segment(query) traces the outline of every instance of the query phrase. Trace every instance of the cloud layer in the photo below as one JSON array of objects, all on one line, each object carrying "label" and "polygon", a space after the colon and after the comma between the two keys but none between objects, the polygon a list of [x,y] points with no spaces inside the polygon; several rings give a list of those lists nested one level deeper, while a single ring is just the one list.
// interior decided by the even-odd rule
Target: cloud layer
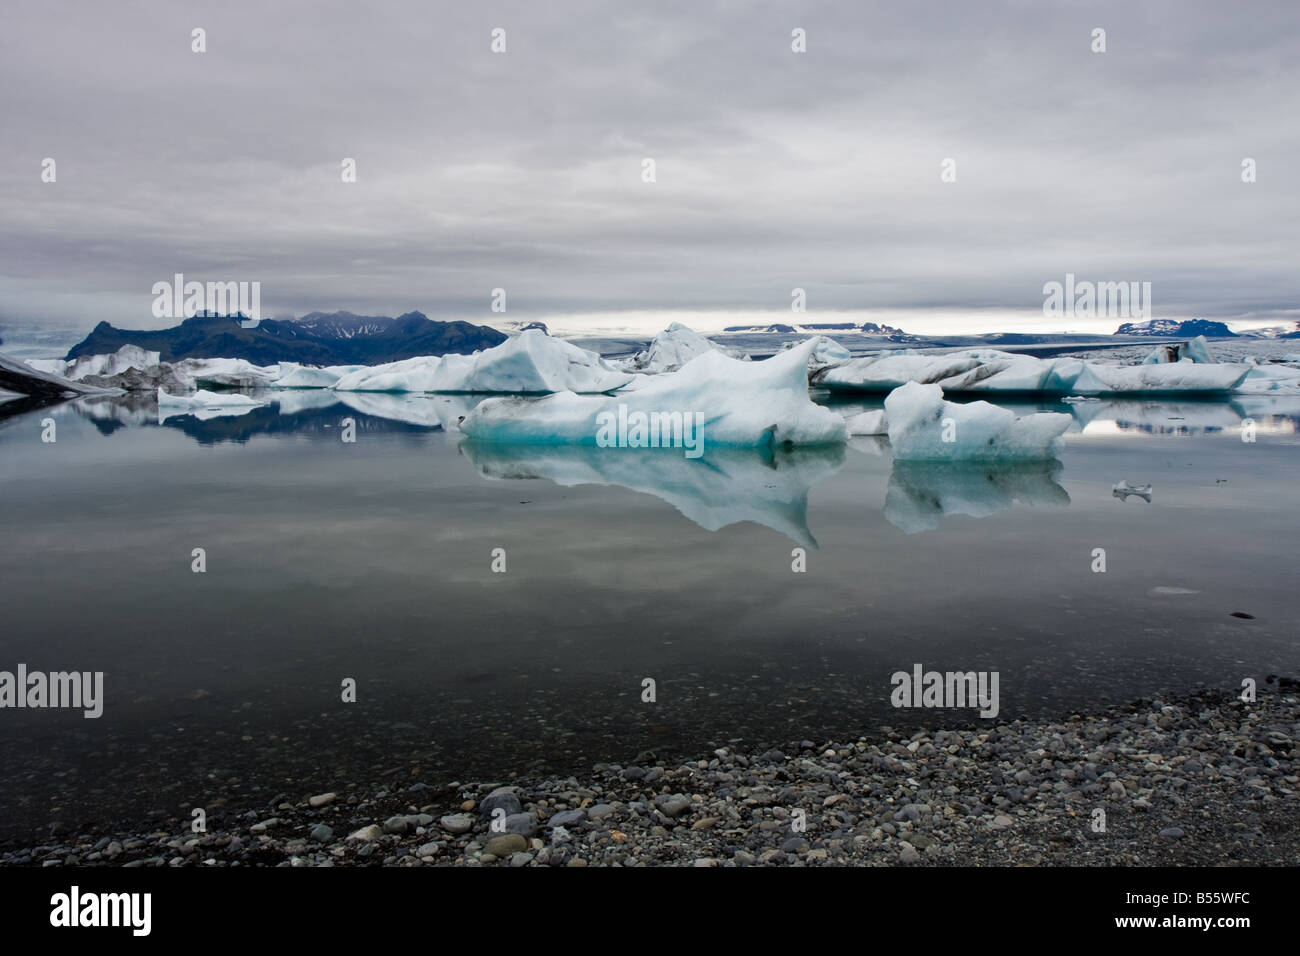
[{"label": "cloud layer", "polygon": [[[1043,284],[1072,272],[1085,279],[1151,281],[1156,315],[1275,316],[1300,306],[1299,221],[1300,9],[1296,4],[1148,3],[654,3],[240,3],[22,4],[0,32],[0,318],[17,321],[153,326],[151,284],[172,276],[261,281],[264,314],[342,309],[488,320],[491,289],[505,287],[511,314],[788,308],[792,287],[807,289],[809,309],[1040,310]],[[41,183],[42,158],[57,160],[57,183]],[[358,182],[341,183],[343,158],[356,158]],[[206,29],[207,53],[190,52],[193,28]],[[1258,182],[1240,181],[1244,157],[1257,160]],[[791,52],[793,28],[807,30],[807,53]],[[1106,29],[1107,53],[1091,52],[1093,28]],[[506,29],[506,53],[489,50],[494,27]],[[956,160],[957,182],[939,181],[944,158]],[[656,183],[642,182],[642,159],[656,160]]]}]

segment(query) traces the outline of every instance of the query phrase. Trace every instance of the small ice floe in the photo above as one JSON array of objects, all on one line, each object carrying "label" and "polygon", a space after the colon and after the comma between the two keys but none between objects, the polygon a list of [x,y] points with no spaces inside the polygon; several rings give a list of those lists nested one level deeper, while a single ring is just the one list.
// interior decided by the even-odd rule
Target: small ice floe
[{"label": "small ice floe", "polygon": [[677,370],[696,357],[706,352],[716,350],[736,358],[742,357],[729,349],[723,348],[682,323],[674,322],[668,328],[656,335],[647,348],[621,363],[623,371],[657,373]]},{"label": "small ice floe", "polygon": [[1193,595],[1201,593],[1197,590],[1179,587],[1165,586],[1158,586],[1149,590],[1148,594],[1155,597],[1168,596],[1186,596]]},{"label": "small ice floe", "polygon": [[1055,457],[1061,446],[1061,436],[1073,421],[1070,415],[1059,413],[1039,413],[1022,416],[983,401],[960,404],[945,401],[940,385],[909,383],[894,389],[885,400],[885,411],[891,447],[896,461],[968,461],[1047,460]]},{"label": "small ice floe", "polygon": [[1069,404],[1100,403],[1102,399],[1086,396],[1068,396],[1061,399],[1062,403]]},{"label": "small ice floe", "polygon": [[1137,496],[1150,503],[1152,499],[1152,484],[1141,485],[1127,480],[1122,480],[1114,485],[1112,490],[1113,496],[1125,501],[1130,496]]},{"label": "small ice floe", "polygon": [[888,425],[884,409],[877,409],[859,413],[846,419],[846,425],[849,436],[888,435]]}]

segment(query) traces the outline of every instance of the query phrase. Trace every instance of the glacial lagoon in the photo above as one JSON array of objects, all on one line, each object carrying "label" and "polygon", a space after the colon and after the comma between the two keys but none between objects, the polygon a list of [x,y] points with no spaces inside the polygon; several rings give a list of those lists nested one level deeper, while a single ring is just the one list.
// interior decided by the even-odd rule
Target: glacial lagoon
[{"label": "glacial lagoon", "polygon": [[[1300,524],[1294,479],[1300,407],[1286,401],[1029,403],[1008,408],[1070,412],[1076,419],[1058,461],[1010,466],[895,464],[884,439],[855,437],[845,447],[767,453],[714,449],[692,461],[679,452],[477,444],[439,426],[468,412],[474,396],[340,395],[320,391],[267,395],[268,404],[240,414],[160,415],[148,396],[84,399],[0,419],[4,547],[0,555],[4,669],[104,671],[104,714],[16,710],[0,747],[0,838],[29,837],[54,819],[143,820],[218,793],[232,804],[332,789],[342,780],[507,780],[513,774],[629,762],[648,749],[666,760],[741,741],[753,747],[854,736],[884,727],[975,724],[973,712],[891,708],[890,674],[914,667],[999,672],[1000,718],[1060,715],[1202,685],[1226,687],[1300,669],[1295,550]],[[1151,501],[1111,493],[1121,480],[1152,485]],[[340,701],[343,679],[356,680],[357,703]],[[342,419],[354,420],[356,442],[341,441]],[[55,421],[56,441],[42,442],[43,419]],[[654,704],[641,700],[646,677],[658,688]],[[504,549],[505,573],[492,571],[495,549]],[[879,405],[839,403],[845,415]],[[191,570],[199,547],[207,570]]]}]

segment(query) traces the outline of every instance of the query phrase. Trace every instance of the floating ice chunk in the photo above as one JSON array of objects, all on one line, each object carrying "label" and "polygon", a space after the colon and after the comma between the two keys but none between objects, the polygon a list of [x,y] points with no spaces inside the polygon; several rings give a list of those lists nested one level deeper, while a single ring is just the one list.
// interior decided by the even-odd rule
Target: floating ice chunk
[{"label": "floating ice chunk", "polygon": [[853,359],[815,371],[811,377],[811,383],[833,390],[869,391],[888,392],[908,382],[935,383],[975,368],[982,364],[980,359],[966,355],[889,354],[891,355]]},{"label": "floating ice chunk", "polygon": [[1033,506],[1061,507],[1070,504],[1069,494],[1056,481],[1062,466],[1054,461],[985,464],[953,462],[896,461],[890,476],[884,508],[885,518],[907,534],[936,529],[944,516],[957,514],[980,518],[1011,508],[1016,501]]},{"label": "floating ice chunk", "polygon": [[189,358],[173,363],[173,368],[199,385],[239,388],[256,387],[268,387],[281,376],[279,364],[264,367],[255,365],[245,359],[213,358]]},{"label": "floating ice chunk", "polygon": [[1052,395],[1103,390],[1104,384],[1093,375],[1090,365],[1080,360],[1067,358],[1043,360],[1034,357],[1002,353],[1001,357],[984,359],[982,364],[976,368],[937,383],[948,393],[1048,394]]},{"label": "floating ice chunk", "polygon": [[487,444],[469,439],[460,446],[482,475],[496,479],[546,479],[565,487],[588,484],[620,486],[664,500],[704,530],[715,531],[739,522],[752,522],[771,528],[805,547],[814,548],[818,545],[807,525],[807,496],[811,486],[841,468],[845,454],[843,446],[781,450],[769,455],[750,449],[713,449],[702,459],[688,459],[670,449],[648,450],[643,454],[629,455],[593,447]]},{"label": "floating ice chunk", "polygon": [[1246,376],[1235,391],[1239,393],[1252,394],[1300,394],[1300,369],[1284,364],[1258,364],[1249,366]]},{"label": "floating ice chunk", "polygon": [[657,373],[676,370],[697,356],[713,350],[721,351],[725,354],[734,354],[729,350],[722,348],[682,323],[674,322],[668,328],[656,335],[647,348],[621,364],[625,370]]},{"label": "floating ice chunk", "polygon": [[662,447],[668,443],[683,449],[693,436],[702,437],[704,447],[723,446],[752,447],[841,443],[848,436],[841,416],[809,400],[806,366],[813,347],[812,341],[761,362],[743,362],[713,350],[697,357],[680,370],[657,375],[638,389],[609,396],[580,396],[569,391],[538,399],[492,399],[478,406],[460,426],[467,435],[485,441],[598,445],[599,435],[622,447],[608,449],[613,454],[626,453],[623,448]]},{"label": "floating ice chunk", "polygon": [[1157,346],[1143,361],[1143,365],[1166,364],[1187,361],[1199,364],[1217,364],[1211,353],[1207,341],[1203,335],[1186,342]]},{"label": "floating ice chunk", "polygon": [[[820,335],[813,338],[814,348],[809,363],[814,366],[821,366],[840,363],[852,358],[850,350],[826,336]],[[789,349],[801,344],[793,341],[784,344],[782,349]]]},{"label": "floating ice chunk", "polygon": [[940,386],[909,383],[894,390],[885,401],[890,443],[896,460],[948,461],[953,460],[1041,460],[1054,458],[1061,446],[1061,436],[1074,420],[1069,414],[1041,413],[1018,417],[1009,411],[982,401],[965,404],[946,402]]},{"label": "floating ice chunk", "polygon": [[1199,364],[1191,362],[1176,363],[1129,366],[1114,366],[1088,363],[1088,367],[1100,382],[1100,387],[1085,387],[1077,383],[1072,391],[1082,394],[1151,393],[1194,394],[1225,394],[1238,386],[1251,370],[1245,364]]},{"label": "floating ice chunk", "polygon": [[59,375],[77,382],[91,375],[109,377],[131,369],[144,370],[160,364],[160,352],[148,351],[133,345],[124,345],[117,352],[84,356],[68,361],[58,359],[48,360],[34,360],[27,363],[39,370]]},{"label": "floating ice chunk", "polygon": [[846,427],[850,436],[876,435],[884,435],[888,433],[888,425],[884,408],[862,412],[851,417],[846,420]]},{"label": "floating ice chunk", "polygon": [[172,395],[159,387],[157,397],[159,406],[194,409],[205,408],[232,408],[261,406],[265,403],[239,393],[223,393],[201,390],[188,395]]},{"label": "floating ice chunk", "polygon": [[0,354],[0,382],[6,390],[26,396],[38,395],[49,396],[89,394],[121,394],[119,389],[97,387],[71,380],[59,373],[41,370],[19,359]]},{"label": "floating ice chunk", "polygon": [[433,375],[433,390],[441,392],[539,394],[567,391],[577,393],[600,393],[613,390],[631,381],[631,374],[616,370],[595,353],[559,339],[552,338],[540,330],[527,330],[493,348],[468,356],[449,354],[443,356]]},{"label": "floating ice chunk", "polygon": [[811,372],[810,382],[835,390],[862,391],[889,391],[907,382],[940,385],[946,393],[1002,394],[1097,395],[1123,393],[1178,393],[1223,394],[1240,385],[1250,368],[1244,364],[1217,364],[1202,345],[1194,341],[1182,347],[1190,360],[1171,363],[1122,366],[1071,358],[1042,359],[991,349],[975,349],[943,355],[915,354],[853,359]]},{"label": "floating ice chunk", "polygon": [[272,387],[279,389],[331,388],[335,386],[343,377],[369,367],[356,365],[321,367],[304,366],[288,362],[279,364],[280,376],[272,383]]},{"label": "floating ice chunk", "polygon": [[380,392],[405,393],[434,391],[436,386],[435,374],[444,358],[436,356],[422,356],[369,367],[361,367],[340,377],[332,386],[337,392]]},{"label": "floating ice chunk", "polygon": [[1126,480],[1122,480],[1114,485],[1112,490],[1113,496],[1125,501],[1130,496],[1137,496],[1150,503],[1152,499],[1152,487],[1150,483],[1142,485]]}]

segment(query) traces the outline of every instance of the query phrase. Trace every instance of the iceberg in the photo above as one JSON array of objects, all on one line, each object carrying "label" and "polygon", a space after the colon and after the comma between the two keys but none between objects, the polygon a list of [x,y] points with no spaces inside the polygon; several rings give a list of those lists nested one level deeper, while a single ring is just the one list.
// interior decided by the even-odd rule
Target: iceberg
[{"label": "iceberg", "polygon": [[763,361],[746,362],[712,351],[696,357],[680,370],[655,376],[637,389],[608,396],[584,396],[568,391],[540,398],[499,398],[482,402],[460,426],[468,437],[490,442],[601,445],[610,440],[621,447],[609,450],[611,454],[625,453],[627,448],[684,447],[693,430],[704,446],[765,447],[830,444],[844,442],[848,434],[842,417],[810,400],[807,383],[807,365],[814,346],[812,341]]},{"label": "iceberg", "polygon": [[878,435],[884,435],[888,433],[888,425],[884,409],[877,409],[859,413],[846,419],[847,432],[851,436]]},{"label": "iceberg", "polygon": [[976,368],[981,364],[980,360],[967,355],[923,355],[910,353],[853,359],[815,371],[810,378],[812,384],[833,390],[888,392],[909,382],[936,383]]},{"label": "iceberg", "polygon": [[436,356],[422,356],[371,367],[361,367],[340,377],[331,387],[340,392],[378,392],[401,393],[430,392],[435,390],[434,374],[443,359]]},{"label": "iceberg", "polygon": [[357,365],[345,366],[314,367],[285,362],[278,365],[279,376],[271,383],[271,387],[279,389],[325,389],[334,387],[344,377],[370,367]]},{"label": "iceberg", "polygon": [[940,386],[909,383],[893,390],[884,402],[890,443],[896,461],[1044,460],[1054,458],[1062,445],[1061,436],[1074,421],[1071,415],[1059,413],[1037,413],[1019,417],[1007,410],[982,401],[962,405],[945,401]]},{"label": "iceberg", "polygon": [[810,488],[842,467],[845,455],[843,446],[781,450],[768,455],[752,449],[712,449],[704,458],[692,460],[664,448],[629,457],[594,447],[486,444],[470,439],[459,445],[481,474],[491,479],[545,479],[564,487],[587,484],[619,486],[664,500],[697,525],[713,533],[736,523],[751,522],[770,528],[806,548],[817,548],[817,543],[807,524],[807,499]]},{"label": "iceberg", "polygon": [[[810,361],[810,365],[815,368],[843,362],[852,358],[850,350],[826,336],[820,334],[812,339],[814,346]],[[781,348],[788,349],[796,347],[801,343],[792,341],[784,344]]]},{"label": "iceberg", "polygon": [[110,377],[132,369],[142,371],[161,364],[160,351],[147,351],[135,345],[125,345],[113,353],[83,356],[70,361],[56,359],[48,360],[32,360],[28,364],[37,369],[76,381],[92,376]]},{"label": "iceberg", "polygon": [[674,322],[668,328],[656,335],[647,348],[621,363],[622,368],[627,371],[639,371],[649,373],[658,373],[677,370],[696,357],[709,351],[716,350],[731,354],[730,350],[723,349],[682,323]]},{"label": "iceberg", "polygon": [[337,397],[347,406],[365,415],[432,428],[442,427],[442,421],[434,396],[419,394],[387,394],[379,392],[339,392]]},{"label": "iceberg", "polygon": [[1063,466],[1058,460],[1023,463],[989,464],[895,461],[887,489],[884,512],[887,520],[909,535],[937,528],[944,516],[957,514],[981,518],[1009,509],[1017,501],[1033,506],[1063,507],[1070,503],[1069,494],[1056,480]]},{"label": "iceberg", "polygon": [[280,365],[274,365],[265,367],[257,366],[243,359],[213,358],[188,358],[172,364],[173,368],[183,377],[187,377],[199,386],[205,385],[234,388],[269,387],[280,375]]},{"label": "iceberg", "polygon": [[1275,394],[1291,395],[1300,394],[1300,369],[1284,364],[1258,364],[1249,366],[1245,378],[1236,389],[1237,393],[1256,394]]},{"label": "iceberg", "polygon": [[1044,359],[992,349],[973,349],[936,356],[913,352],[855,359],[812,371],[810,382],[834,391],[887,392],[908,382],[939,385],[947,394],[1030,394],[1084,396],[1135,393],[1162,393],[1222,395],[1240,386],[1252,366],[1214,362],[1207,350],[1189,342],[1182,361],[1160,362],[1148,357],[1148,365],[1124,366],[1067,357]]},{"label": "iceberg", "polygon": [[340,378],[332,387],[338,391],[544,394],[566,391],[578,393],[600,393],[616,389],[632,380],[632,375],[617,370],[594,353],[550,336],[537,328],[525,331],[490,349],[469,355],[449,353],[442,356],[423,356],[355,371]]},{"label": "iceberg", "polygon": [[1199,364],[1216,364],[1204,334],[1186,342],[1169,345],[1157,346],[1143,361],[1143,365],[1175,363],[1182,361],[1188,361]]},{"label": "iceberg", "polygon": [[538,394],[568,392],[580,394],[608,392],[628,383],[633,376],[612,367],[597,354],[534,329],[525,331],[495,347],[469,356],[450,354],[443,356],[433,376],[434,392]]},{"label": "iceberg", "polygon": [[1226,394],[1236,388],[1246,377],[1250,370],[1249,366],[1234,364],[1203,364],[1181,361],[1174,363],[1128,366],[1118,366],[1088,363],[1088,369],[1101,382],[1101,387],[1079,387],[1071,391],[1083,394],[1163,393],[1168,394]]},{"label": "iceberg", "polygon": [[0,389],[23,396],[47,399],[77,395],[121,393],[116,389],[97,387],[69,379],[57,372],[44,371],[18,359],[0,353]]}]

